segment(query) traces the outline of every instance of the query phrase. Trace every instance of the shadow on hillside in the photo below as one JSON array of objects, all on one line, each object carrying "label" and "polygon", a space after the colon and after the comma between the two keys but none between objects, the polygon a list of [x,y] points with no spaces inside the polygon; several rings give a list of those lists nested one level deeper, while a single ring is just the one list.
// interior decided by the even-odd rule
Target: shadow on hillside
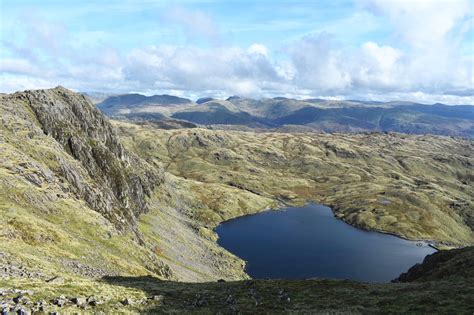
[{"label": "shadow on hillside", "polygon": [[[148,314],[165,312],[184,313],[257,313],[308,312],[365,313],[472,313],[474,309],[471,305],[474,288],[472,284],[472,270],[468,270],[467,277],[458,277],[456,274],[436,280],[408,283],[397,283],[377,284],[361,283],[345,280],[318,279],[308,280],[254,280],[226,282],[189,283],[160,280],[151,276],[129,277],[117,276],[102,277],[101,281],[109,284],[142,290],[148,297],[147,303],[137,306],[141,312]],[[473,261],[463,261],[462,269],[469,268]]]},{"label": "shadow on hillside", "polygon": [[123,276],[106,276],[100,280],[108,284],[143,290],[148,298],[146,305],[143,307],[147,313],[156,313],[175,310],[186,311],[186,310],[195,312],[219,309],[232,312],[237,311],[233,299],[228,296],[242,296],[242,288],[249,285],[248,282],[230,282],[220,283],[216,282],[200,283],[189,283],[170,281],[164,281],[154,277],[150,276],[127,277]]},{"label": "shadow on hillside", "polygon": [[288,297],[299,295],[302,288],[312,291],[317,287],[321,288],[321,283],[312,285],[308,282],[302,286],[300,281],[273,280],[253,280],[226,282],[189,283],[170,281],[165,281],[149,276],[130,277],[118,276],[107,276],[100,280],[108,284],[143,290],[148,297],[147,304],[143,306],[145,313],[180,312],[196,312],[213,313],[217,311],[224,313],[234,313],[238,312],[249,313],[274,311],[279,312],[291,309],[293,306]]}]

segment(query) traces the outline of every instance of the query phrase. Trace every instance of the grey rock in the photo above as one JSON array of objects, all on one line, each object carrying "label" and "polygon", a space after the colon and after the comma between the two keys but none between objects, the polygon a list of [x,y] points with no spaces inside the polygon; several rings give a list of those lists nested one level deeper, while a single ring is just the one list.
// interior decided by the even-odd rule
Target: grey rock
[{"label": "grey rock", "polygon": [[283,302],[290,302],[291,300],[289,296],[284,290],[285,289],[279,288],[278,291],[278,299]]},{"label": "grey rock", "polygon": [[12,299],[14,303],[18,304],[23,302],[25,299],[26,298],[22,295],[19,295],[17,296]]},{"label": "grey rock", "polygon": [[228,297],[226,299],[226,303],[230,305],[232,305],[236,304],[236,300],[235,299],[232,295],[228,295]]},{"label": "grey rock", "polygon": [[97,297],[91,296],[86,299],[87,304],[91,306],[96,306],[100,304],[101,304],[103,303],[96,298]]},{"label": "grey rock", "polygon": [[29,310],[25,308],[21,308],[15,312],[19,315],[27,315],[31,314],[30,310]]},{"label": "grey rock", "polygon": [[[120,142],[112,126],[102,113],[81,94],[74,93],[62,87],[58,87],[54,89],[27,91],[10,96],[27,102],[35,114],[44,133],[52,137],[65,148],[70,155],[81,163],[88,174],[83,174],[72,165],[65,161],[59,161],[62,175],[75,189],[74,193],[87,202],[89,206],[102,214],[120,230],[129,230],[134,226],[136,217],[147,210],[146,200],[150,195],[154,188],[162,182],[163,178],[162,172],[149,167],[141,161],[128,153]],[[33,183],[39,182],[41,178],[29,177]],[[91,185],[88,176],[95,182]],[[115,211],[118,207],[122,211]]]},{"label": "grey rock", "polygon": [[83,297],[74,297],[69,300],[74,304],[78,306],[81,306],[86,304],[86,299]]},{"label": "grey rock", "polygon": [[67,300],[65,296],[61,295],[60,297],[53,300],[53,304],[58,306],[60,307],[64,306],[67,302]]},{"label": "grey rock", "polygon": [[134,304],[133,303],[133,301],[131,299],[127,298],[125,299],[121,302],[121,303],[126,306]]},{"label": "grey rock", "polygon": [[208,303],[207,299],[203,296],[199,294],[196,294],[194,301],[192,302],[192,306],[199,307],[201,307],[207,305]]}]

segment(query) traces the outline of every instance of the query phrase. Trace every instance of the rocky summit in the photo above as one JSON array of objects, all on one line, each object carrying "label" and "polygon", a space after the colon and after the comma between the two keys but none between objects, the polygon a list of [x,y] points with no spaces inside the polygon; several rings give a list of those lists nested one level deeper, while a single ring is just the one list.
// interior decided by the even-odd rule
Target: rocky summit
[{"label": "rocky summit", "polygon": [[[474,280],[473,255],[474,235],[473,143],[469,138],[391,133],[296,133],[217,130],[184,121],[110,121],[85,97],[61,87],[52,89],[0,94],[0,310],[5,314],[59,313],[177,313],[258,313],[322,312],[327,313],[473,313]],[[331,279],[287,280],[254,280],[245,273],[245,262],[219,246],[214,228],[221,222],[236,217],[309,201],[330,205],[337,217],[359,228],[393,234],[412,240],[423,240],[441,249],[390,283],[371,284]],[[167,101],[173,109],[188,106],[188,100],[162,96],[154,101]],[[208,102],[222,102],[232,112],[231,101],[202,100],[203,113],[217,106]],[[141,97],[140,106],[147,106]]]}]

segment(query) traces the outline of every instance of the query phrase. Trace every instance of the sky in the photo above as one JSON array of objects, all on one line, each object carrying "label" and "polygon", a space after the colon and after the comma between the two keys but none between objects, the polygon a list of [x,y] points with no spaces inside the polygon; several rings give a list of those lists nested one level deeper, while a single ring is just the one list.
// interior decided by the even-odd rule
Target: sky
[{"label": "sky", "polygon": [[59,85],[81,92],[171,94],[195,99],[203,96],[222,97],[236,95],[256,98],[278,96],[301,98],[316,97],[332,99],[403,100],[427,103],[474,104],[474,0],[366,0],[306,1],[294,0],[248,1],[186,0],[182,1],[126,0],[81,1],[37,0],[0,0],[0,92],[53,87]]}]

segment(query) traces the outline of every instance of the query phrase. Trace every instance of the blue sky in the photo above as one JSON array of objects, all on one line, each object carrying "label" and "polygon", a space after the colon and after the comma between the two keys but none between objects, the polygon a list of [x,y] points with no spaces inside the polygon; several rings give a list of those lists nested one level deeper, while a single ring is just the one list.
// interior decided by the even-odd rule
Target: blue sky
[{"label": "blue sky", "polygon": [[473,103],[474,80],[473,76],[474,58],[473,2],[461,0],[438,0],[276,1],[72,1],[21,1],[1,0],[0,91],[4,92],[61,85],[80,91],[103,91],[109,93],[141,92],[146,94],[167,93],[195,98],[204,95],[223,97],[235,94],[254,97],[283,95],[297,97],[355,98],[381,100],[402,99],[428,102]]}]

